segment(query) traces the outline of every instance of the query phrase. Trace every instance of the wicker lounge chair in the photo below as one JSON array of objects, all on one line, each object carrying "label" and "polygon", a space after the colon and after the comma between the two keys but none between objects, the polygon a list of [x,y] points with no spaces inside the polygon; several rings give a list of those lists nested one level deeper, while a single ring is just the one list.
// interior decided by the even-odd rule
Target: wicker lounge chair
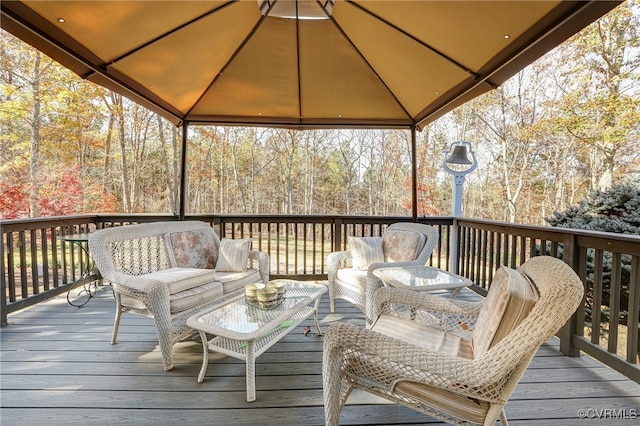
[{"label": "wicker lounge chair", "polygon": [[330,253],[327,257],[327,265],[331,312],[335,313],[335,299],[343,299],[352,303],[362,311],[370,322],[373,306],[366,294],[371,294],[384,284],[371,273],[376,269],[391,266],[421,266],[427,263],[438,241],[439,234],[436,229],[431,226],[422,224],[401,222],[390,225],[384,232],[382,237],[348,237],[349,250]]},{"label": "wicker lounge chair", "polygon": [[545,256],[531,258],[516,270],[502,267],[497,271],[485,300],[476,304],[393,288],[382,288],[375,293],[376,312],[381,312],[372,329],[364,329],[348,324],[334,324],[325,333],[323,368],[326,425],[338,425],[340,413],[351,391],[357,387],[451,424],[493,424],[499,417],[502,425],[506,424],[504,406],[540,345],[560,329],[577,308],[583,297],[583,284],[571,268],[559,260]]}]

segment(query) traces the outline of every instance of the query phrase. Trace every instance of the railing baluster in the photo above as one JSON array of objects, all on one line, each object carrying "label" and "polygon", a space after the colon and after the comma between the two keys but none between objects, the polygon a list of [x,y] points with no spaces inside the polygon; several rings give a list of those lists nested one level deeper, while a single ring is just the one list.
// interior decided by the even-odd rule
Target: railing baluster
[{"label": "railing baluster", "polygon": [[50,290],[50,285],[49,262],[49,252],[48,235],[47,228],[42,228],[40,231],[40,239],[42,258],[42,268],[43,272],[42,275],[43,281],[42,285],[45,292]]},{"label": "railing baluster", "polygon": [[601,307],[602,305],[602,294],[603,286],[602,282],[603,268],[603,250],[595,250],[594,259],[594,263],[592,291],[591,321],[592,331],[591,342],[594,344],[599,344],[601,323],[602,319]]},{"label": "railing baluster", "polygon": [[58,250],[57,237],[58,227],[50,227],[51,243],[52,268],[53,272],[53,288],[59,287],[60,278],[59,271],[59,267],[60,263],[58,255]]},{"label": "railing baluster", "polygon": [[30,250],[31,268],[31,293],[28,294],[40,294],[39,283],[39,278],[38,263],[39,265],[38,254],[37,233],[35,229],[30,230],[29,237]]},{"label": "railing baluster", "polygon": [[7,268],[8,282],[9,302],[16,302],[16,287],[15,272],[14,255],[15,257],[14,244],[13,233],[9,232],[6,235],[7,247],[6,251],[7,255]]},{"label": "railing baluster", "polygon": [[618,330],[620,311],[621,276],[622,263],[620,253],[613,252],[612,255],[611,271],[610,286],[609,311],[609,330],[608,351],[611,353],[616,353],[618,345]]},{"label": "railing baluster", "polygon": [[511,239],[510,246],[511,247],[510,254],[510,266],[513,268],[517,268],[518,264],[516,260],[517,252],[518,254],[517,245],[517,236],[515,235],[511,235],[510,238]]},{"label": "railing baluster", "polygon": [[489,259],[487,264],[488,266],[488,279],[485,283],[484,288],[488,290],[491,281],[492,281],[495,268],[495,241],[496,237],[495,232],[489,230],[489,236],[490,240],[489,247]]},{"label": "railing baluster", "polygon": [[26,248],[27,245],[26,240],[26,231],[19,231],[19,246],[20,274],[20,279],[21,295],[20,295],[23,299],[28,297],[28,291],[27,268],[27,264],[26,257],[27,259]]},{"label": "railing baluster", "polygon": [[[627,324],[627,340],[626,360],[630,363],[640,363],[640,329],[639,325],[640,315],[640,256],[633,256],[631,260],[631,265],[629,289],[629,304]],[[633,331],[638,330],[637,333]]]}]

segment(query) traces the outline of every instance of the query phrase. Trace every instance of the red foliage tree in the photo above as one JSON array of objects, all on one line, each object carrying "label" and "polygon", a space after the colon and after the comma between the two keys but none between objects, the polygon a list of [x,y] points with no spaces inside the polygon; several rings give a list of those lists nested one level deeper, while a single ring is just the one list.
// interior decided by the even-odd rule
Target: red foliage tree
[{"label": "red foliage tree", "polygon": [[0,218],[5,219],[14,219],[28,216],[28,201],[27,192],[23,184],[12,184],[4,182],[0,182]]},{"label": "red foliage tree", "polygon": [[[418,197],[417,204],[417,216],[436,216],[440,214],[439,210],[434,206],[435,192],[435,187],[429,184],[417,183],[417,190]],[[404,199],[402,203],[404,208],[411,211],[412,203],[411,196],[409,195],[409,197]],[[409,177],[405,182],[408,194],[412,194],[411,193],[411,178]]]},{"label": "red foliage tree", "polygon": [[60,216],[76,214],[82,212],[83,189],[81,180],[79,176],[79,165],[65,171],[59,176],[49,178],[41,192],[41,197],[38,201],[40,209],[41,216]]}]

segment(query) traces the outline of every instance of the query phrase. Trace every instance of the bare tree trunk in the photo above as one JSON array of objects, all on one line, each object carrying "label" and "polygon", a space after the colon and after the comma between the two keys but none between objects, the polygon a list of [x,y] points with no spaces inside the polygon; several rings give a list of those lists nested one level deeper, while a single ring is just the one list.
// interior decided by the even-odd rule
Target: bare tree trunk
[{"label": "bare tree trunk", "polygon": [[41,55],[39,51],[35,51],[35,57],[33,69],[33,78],[31,86],[32,90],[33,110],[31,124],[31,138],[30,151],[29,174],[31,185],[29,193],[29,217],[37,217],[41,214],[38,203],[39,195],[40,179],[38,171],[40,164],[40,144],[41,138],[40,134],[41,126],[41,107],[40,84],[40,73]]},{"label": "bare tree trunk", "polygon": [[313,162],[315,143],[312,142],[308,131],[305,134],[305,144],[306,148],[304,151],[304,174],[305,178],[303,200],[304,198],[304,203],[303,214],[310,214],[312,205],[313,176]]},{"label": "bare tree trunk", "polygon": [[144,190],[145,184],[143,171],[146,161],[148,136],[153,117],[151,113],[147,110],[137,105],[132,107],[133,122],[130,140],[132,148],[132,171],[130,175],[131,187],[131,212],[146,211],[146,199]]},{"label": "bare tree trunk", "polygon": [[[177,210],[175,188],[175,179],[174,168],[169,165],[169,156],[167,152],[167,146],[163,124],[160,116],[156,115],[158,127],[158,132],[161,148],[162,160],[165,172],[164,174],[165,178],[165,184],[168,193],[167,200],[169,208],[172,214],[176,214]],[[171,133],[174,141],[175,139],[176,133],[175,131]],[[171,160],[172,166],[176,163]]]},{"label": "bare tree trunk", "polygon": [[115,113],[112,107],[105,101],[107,103],[109,110],[109,115],[107,133],[105,143],[105,149],[103,171],[103,175],[102,184],[104,193],[108,193],[107,188],[110,188],[109,181],[110,183],[110,172],[111,148],[113,133],[113,128],[116,118]]},{"label": "bare tree trunk", "polygon": [[223,157],[224,150],[221,149],[219,157],[218,168],[219,176],[218,189],[219,201],[218,199],[220,213],[227,212],[224,204],[225,196],[224,192],[226,175],[225,171],[224,162],[224,155]]},{"label": "bare tree trunk", "polygon": [[[229,129],[225,129],[225,139],[231,147],[231,153],[232,169],[234,181],[238,192],[238,196],[240,200],[242,211],[242,213],[246,214],[248,210],[247,207],[246,199],[243,182],[240,176],[239,164],[238,155],[238,143],[242,143],[242,140],[239,140],[237,133],[232,133]],[[230,133],[233,136],[229,137]]]},{"label": "bare tree trunk", "polygon": [[[555,183],[554,210],[561,211],[565,209],[564,194],[565,196],[564,185],[566,177],[566,152],[560,144],[556,144],[555,156],[556,158],[555,165],[556,163]],[[546,215],[542,215],[543,219]]]},{"label": "bare tree trunk", "polygon": [[275,132],[275,136],[271,141],[273,151],[277,154],[280,165],[279,170],[281,174],[282,192],[281,208],[284,214],[293,214],[293,180],[295,160],[298,153],[298,147],[299,139],[297,130],[281,130]]},{"label": "bare tree trunk", "polygon": [[112,92],[111,95],[117,118],[118,126],[118,136],[121,153],[121,167],[122,169],[121,174],[123,198],[123,206],[126,213],[131,213],[132,209],[130,187],[130,182],[128,170],[126,144],[124,116],[122,96]]},{"label": "bare tree trunk", "polygon": [[[172,189],[173,199],[172,210],[177,212],[179,208],[178,203],[179,187],[180,165],[181,145],[181,134],[179,135],[176,127],[172,125],[171,130],[172,155],[171,157],[171,179],[173,183]],[[181,131],[186,131],[184,126]]]},{"label": "bare tree trunk", "polygon": [[358,166],[363,150],[363,145],[362,140],[357,139],[358,132],[352,130],[348,138],[340,142],[339,147],[339,151],[344,167],[345,205],[346,214],[352,214],[351,202],[352,200],[352,191],[357,179]]},{"label": "bare tree trunk", "polygon": [[286,184],[285,186],[286,194],[285,201],[286,199],[285,214],[292,214],[293,212],[293,166],[294,161],[297,150],[297,132],[293,130],[288,130],[287,134],[291,140],[291,148],[288,152],[286,160]]},{"label": "bare tree trunk", "polygon": [[323,144],[327,139],[327,132],[323,131],[317,131],[315,132],[306,132],[307,144],[306,154],[305,207],[305,214],[312,214],[317,211],[317,207],[315,203],[316,187],[319,172],[321,175],[322,166],[326,159],[322,158],[322,148]]},{"label": "bare tree trunk", "polygon": [[250,153],[250,158],[251,166],[250,173],[250,181],[249,185],[251,204],[251,214],[259,214],[259,208],[260,204],[257,199],[258,197],[256,190],[256,182],[257,170],[258,166],[256,163],[256,149],[259,145],[258,141],[258,137],[254,128],[251,133],[252,141]]}]

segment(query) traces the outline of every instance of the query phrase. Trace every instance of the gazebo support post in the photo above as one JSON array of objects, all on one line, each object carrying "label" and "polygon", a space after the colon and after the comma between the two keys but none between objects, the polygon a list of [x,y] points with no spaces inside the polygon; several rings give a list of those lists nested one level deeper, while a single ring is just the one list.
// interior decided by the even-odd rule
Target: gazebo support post
[{"label": "gazebo support post", "polygon": [[188,122],[184,121],[182,124],[182,133],[181,156],[180,181],[179,200],[179,220],[184,220],[187,201],[187,154],[188,128]]},{"label": "gazebo support post", "polygon": [[412,123],[411,128],[411,147],[412,177],[411,175],[412,183],[412,221],[417,223],[418,210],[417,187],[417,158],[416,125]]}]

